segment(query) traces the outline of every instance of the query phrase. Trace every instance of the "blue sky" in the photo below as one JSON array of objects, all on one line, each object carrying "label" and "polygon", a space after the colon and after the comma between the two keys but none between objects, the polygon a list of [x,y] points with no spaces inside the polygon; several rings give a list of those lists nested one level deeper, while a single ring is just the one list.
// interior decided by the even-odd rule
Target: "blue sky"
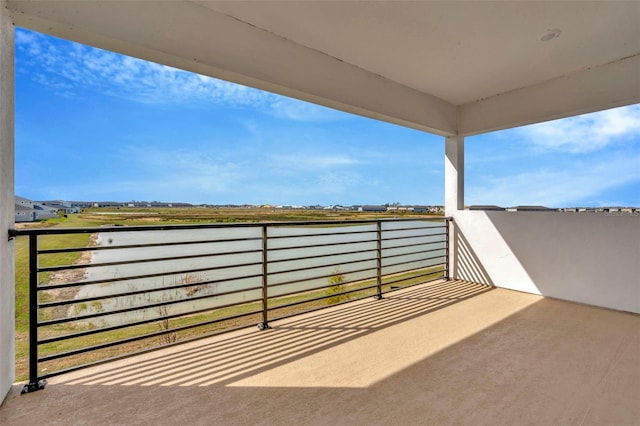
[{"label": "blue sky", "polygon": [[[444,138],[337,111],[24,30],[16,30],[16,194],[33,199],[174,201],[216,204],[379,204],[397,202],[405,204],[443,204]],[[640,104],[583,116],[466,138],[466,204],[574,206],[640,205]]]}]

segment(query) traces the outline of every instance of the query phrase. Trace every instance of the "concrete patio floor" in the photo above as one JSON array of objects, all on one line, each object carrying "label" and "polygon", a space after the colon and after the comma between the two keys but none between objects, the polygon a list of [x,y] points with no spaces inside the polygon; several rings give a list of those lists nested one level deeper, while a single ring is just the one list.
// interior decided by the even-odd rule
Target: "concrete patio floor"
[{"label": "concrete patio floor", "polygon": [[21,386],[16,385],[0,409],[1,425],[38,424],[88,425],[105,424],[265,425],[452,424],[495,425],[554,424],[640,425],[640,316],[581,305],[459,281],[430,283],[396,292],[379,301],[369,299],[275,322],[272,330],[247,329],[52,378],[44,391],[19,396]]}]

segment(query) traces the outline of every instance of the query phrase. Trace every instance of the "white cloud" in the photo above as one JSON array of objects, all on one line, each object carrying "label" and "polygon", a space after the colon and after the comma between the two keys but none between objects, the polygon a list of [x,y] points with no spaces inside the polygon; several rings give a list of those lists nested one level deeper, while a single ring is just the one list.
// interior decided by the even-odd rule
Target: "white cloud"
[{"label": "white cloud", "polygon": [[339,171],[337,172],[330,172],[319,175],[314,186],[314,192],[322,194],[342,194],[362,186],[363,184],[363,180],[361,175],[357,173],[346,171]]},{"label": "white cloud", "polygon": [[513,130],[530,142],[536,151],[556,151],[574,154],[589,153],[603,149],[611,145],[623,142],[640,135],[640,105],[633,105],[584,115],[527,126]]},{"label": "white cloud", "polygon": [[157,150],[147,147],[131,147],[122,154],[128,163],[132,165],[131,169],[136,170],[146,177],[129,182],[113,183],[121,189],[126,188],[128,193],[142,187],[144,193],[157,193],[161,195],[172,194],[173,199],[178,194],[198,194],[200,199],[212,194],[233,192],[248,177],[252,175],[250,167],[243,163],[229,161],[207,152],[189,152],[181,150]]},{"label": "white cloud", "polygon": [[15,43],[19,45],[26,45],[33,44],[37,36],[34,32],[24,31],[18,28],[15,32]]},{"label": "white cloud", "polygon": [[321,106],[310,103],[282,97],[274,100],[271,104],[272,113],[277,117],[295,121],[310,122],[322,122],[339,120],[346,116],[343,113]]},{"label": "white cloud", "polygon": [[268,105],[275,96],[258,90],[211,78],[205,77],[166,66],[137,59],[63,40],[59,40],[40,34],[19,29],[16,32],[17,66],[18,72],[29,73],[34,80],[58,93],[63,89],[67,93],[78,93],[88,89],[139,102],[146,103],[193,101],[221,102],[236,105]]},{"label": "white cloud", "polygon": [[309,171],[339,168],[363,164],[363,162],[345,155],[321,155],[299,153],[288,155],[270,155],[269,158],[275,168],[294,170],[304,170]]},{"label": "white cloud", "polygon": [[509,176],[500,176],[488,178],[485,184],[467,187],[465,204],[494,204],[506,207],[518,205],[543,205],[551,207],[571,206],[588,200],[596,200],[606,196],[606,192],[619,186],[636,183],[640,186],[640,158],[632,156],[628,157],[620,156],[616,157],[602,158],[599,162],[591,164],[585,169],[584,164],[561,168],[545,168],[521,173]]},{"label": "white cloud", "polygon": [[142,103],[215,103],[233,106],[251,106],[277,117],[289,120],[309,122],[323,122],[343,119],[344,115],[334,110],[240,85],[150,62],[51,37],[21,29],[16,29],[17,71],[26,74],[35,81],[60,95],[70,97],[89,90]]}]

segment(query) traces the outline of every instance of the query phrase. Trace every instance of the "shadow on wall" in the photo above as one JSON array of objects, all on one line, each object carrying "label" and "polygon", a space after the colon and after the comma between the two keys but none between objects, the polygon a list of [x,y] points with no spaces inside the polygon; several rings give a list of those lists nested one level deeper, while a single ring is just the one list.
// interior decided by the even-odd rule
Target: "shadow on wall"
[{"label": "shadow on wall", "polygon": [[513,215],[508,212],[487,212],[487,216],[543,295],[599,306],[636,313],[640,313],[640,217],[603,214],[524,212]]},{"label": "shadow on wall", "polygon": [[453,277],[477,283],[495,287],[489,275],[482,265],[468,241],[458,227],[454,223],[453,230],[453,248],[455,255],[452,262]]},{"label": "shadow on wall", "polygon": [[453,277],[504,288],[538,294],[549,297],[630,312],[640,313],[640,289],[638,278],[640,274],[640,217],[601,214],[546,212],[461,211],[456,214],[452,248],[459,259],[452,262]]}]

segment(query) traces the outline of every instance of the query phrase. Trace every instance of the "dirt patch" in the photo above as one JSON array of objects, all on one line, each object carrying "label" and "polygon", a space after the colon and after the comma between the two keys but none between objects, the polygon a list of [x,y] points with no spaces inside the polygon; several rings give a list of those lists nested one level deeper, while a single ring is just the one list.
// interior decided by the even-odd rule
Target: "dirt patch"
[{"label": "dirt patch", "polygon": [[[54,272],[51,277],[49,283],[53,285],[58,284],[62,284],[81,281],[85,277],[86,269],[82,268],[78,269],[74,269],[58,271]],[[52,290],[47,293],[53,300],[58,301],[74,299],[81,288],[78,286]],[[80,256],[73,264],[90,264],[92,259],[93,251],[83,251]],[[53,309],[53,318],[63,318],[68,316],[69,305],[65,306],[58,306]],[[96,233],[90,235],[90,241],[87,247],[93,247],[97,245],[98,234]]]}]

